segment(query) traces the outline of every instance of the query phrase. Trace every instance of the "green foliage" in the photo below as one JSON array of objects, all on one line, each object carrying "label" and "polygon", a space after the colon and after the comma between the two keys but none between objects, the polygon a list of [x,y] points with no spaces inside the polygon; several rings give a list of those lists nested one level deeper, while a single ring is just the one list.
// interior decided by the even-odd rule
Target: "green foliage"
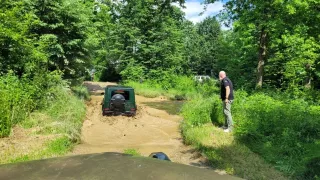
[{"label": "green foliage", "polygon": [[[262,93],[257,93],[250,95],[242,91],[238,91],[234,94],[236,98],[232,107],[232,112],[235,128],[234,134],[237,140],[246,144],[250,149],[263,157],[269,162],[273,164],[278,169],[293,177],[304,176],[310,176],[306,173],[309,172],[315,176],[313,168],[306,170],[306,164],[311,163],[309,156],[313,157],[319,157],[319,155],[314,154],[311,156],[314,148],[319,146],[315,144],[320,140],[319,132],[320,132],[319,106],[310,105],[305,100],[293,100],[287,99],[277,100]],[[213,95],[208,98],[199,97],[190,101],[183,106],[182,113],[184,120],[182,124],[182,133],[185,137],[187,142],[197,143],[197,141],[185,136],[190,131],[189,129],[203,126],[211,122],[219,126],[223,125],[224,120],[221,101],[217,95]]]},{"label": "green foliage", "polygon": [[37,21],[30,28],[31,33],[33,33],[37,39],[41,40],[44,52],[48,55],[47,69],[54,70],[58,69],[63,71],[65,77],[78,77],[84,74],[80,72],[85,70],[85,66],[88,64],[87,51],[84,45],[87,36],[86,34],[90,16],[90,11],[83,4],[76,0],[60,0],[56,1],[32,1],[30,4],[35,16],[37,17]]},{"label": "green foliage", "polygon": [[320,167],[320,157],[315,157],[317,158],[314,158],[308,161],[306,167],[302,169],[305,171],[298,177],[301,179],[311,179],[309,180],[313,179],[318,180],[320,177],[318,170]]},{"label": "green foliage", "polygon": [[152,76],[156,77],[160,76],[161,78],[151,80],[147,80],[139,83],[132,81],[124,81],[124,84],[135,88],[135,90],[138,95],[142,95],[148,97],[166,96],[170,99],[175,100],[188,100],[194,97],[198,96],[198,93],[203,94],[206,98],[218,91],[218,88],[216,84],[216,81],[212,80],[202,83],[196,83],[193,78],[186,76],[179,76],[166,72],[152,71]]},{"label": "green foliage", "polygon": [[[2,116],[0,118],[0,133],[1,137],[9,135],[13,126],[18,123],[22,122],[28,118],[31,112],[38,110],[46,111],[53,118],[66,120],[62,127],[58,127],[59,131],[73,131],[68,134],[75,136],[79,136],[79,132],[72,129],[79,129],[81,126],[81,120],[83,116],[84,110],[83,104],[77,98],[72,96],[71,91],[67,90],[67,86],[66,82],[62,81],[61,76],[59,73],[54,72],[49,74],[38,75],[31,81],[26,78],[22,79],[18,79],[17,77],[12,75],[2,76],[0,79],[0,86],[1,90],[0,92],[1,110]],[[74,87],[76,94],[85,98],[89,97],[87,89]],[[44,121],[41,123],[49,123]],[[77,126],[73,128],[74,124]],[[32,122],[26,122],[30,124]]]},{"label": "green foliage", "polygon": [[16,163],[28,161],[43,159],[47,158],[56,157],[61,155],[65,155],[68,151],[70,151],[73,146],[73,144],[69,141],[68,137],[64,136],[63,137],[59,137],[53,140],[47,141],[45,144],[46,147],[40,150],[34,151],[28,154],[24,154],[16,157],[14,158],[8,159],[8,162],[6,163]]},{"label": "green foliage", "polygon": [[26,113],[30,112],[30,108],[32,108],[32,104],[28,104],[28,94],[26,94],[22,85],[17,79],[16,77],[10,75],[5,77],[1,77],[0,82],[0,103],[1,101],[0,109],[2,115],[0,118],[0,137],[8,136],[10,134],[12,125],[24,118],[29,114]]},{"label": "green foliage", "polygon": [[1,163],[7,163],[20,162],[40,159],[59,156],[64,155],[70,151],[76,143],[80,143],[80,134],[83,120],[85,116],[86,111],[84,102],[72,94],[72,92],[64,87],[59,86],[52,88],[55,98],[51,100],[49,99],[50,103],[45,107],[40,110],[36,110],[30,113],[28,117],[27,117],[18,124],[25,128],[33,128],[33,133],[38,134],[48,134],[51,138],[39,147],[29,149],[27,152],[21,152],[21,150],[13,150],[9,153],[2,159]]},{"label": "green foliage", "polygon": [[[316,144],[320,141],[319,131],[320,132],[319,106],[311,106],[306,102],[302,100],[290,100],[282,101],[274,99],[261,93],[250,95],[242,91],[237,91],[235,94],[236,99],[233,104],[232,108],[232,112],[235,128],[234,134],[237,140],[247,145],[252,151],[257,153],[281,171],[292,177],[313,178],[318,176],[316,168],[317,158],[320,157],[316,150],[320,146]],[[217,95],[208,98],[198,97],[184,104],[181,115],[185,118],[181,126],[183,135],[186,143],[198,146],[203,143],[197,132],[194,130],[199,129],[199,132],[203,132],[202,127],[210,122],[219,126],[223,125],[224,120],[221,101]],[[205,152],[207,153],[213,153],[214,150]],[[314,167],[310,166],[313,162]]]},{"label": "green foliage", "polygon": [[68,137],[71,142],[75,143],[79,142],[80,138],[80,131],[82,126],[82,122],[85,115],[86,110],[83,102],[84,101],[73,95],[71,91],[59,86],[54,89],[55,97],[51,104],[45,108],[41,109],[41,110],[31,114],[29,118],[22,122],[22,126],[29,128],[34,127],[41,127],[37,133],[52,134],[62,134]]},{"label": "green foliage", "polygon": [[[229,174],[238,176],[247,179],[287,179],[278,172],[272,168],[263,159],[258,156],[243,144],[235,141],[232,135],[224,132],[218,127],[212,126],[211,122],[217,125],[221,126],[224,121],[222,114],[222,102],[216,94],[208,98],[199,97],[185,103],[181,113],[184,119],[180,127],[183,138],[185,143],[194,147],[203,154],[210,163],[211,166],[219,171],[224,171]],[[220,118],[216,116],[222,116]],[[223,122],[217,122],[221,120]]]},{"label": "green foliage", "polygon": [[25,119],[34,110],[47,108],[59,95],[59,88],[64,87],[68,87],[66,81],[62,81],[62,77],[74,79],[84,76],[85,70],[89,62],[87,58],[88,54],[84,44],[87,37],[87,29],[91,13],[91,8],[85,4],[77,0],[41,1],[18,0],[14,2],[1,1],[0,16],[0,79],[1,97],[0,97],[2,117],[0,119],[0,137],[6,136],[10,135],[11,127]]},{"label": "green foliage", "polygon": [[[184,18],[184,13],[171,2],[176,2],[183,6],[184,0],[164,1],[146,0],[127,0],[115,3],[109,0],[95,1],[66,0],[46,1],[18,0],[11,2],[2,0],[0,10],[0,137],[9,136],[12,126],[20,122],[29,127],[41,125],[43,133],[67,134],[70,141],[78,142],[80,121],[83,116],[84,108],[80,100],[70,95],[74,94],[82,99],[89,99],[89,94],[84,87],[74,85],[85,77],[90,79],[89,70],[96,69],[94,80],[115,81],[122,79],[124,83],[135,87],[137,93],[150,97],[165,96],[171,99],[190,100],[183,109],[183,114],[186,118],[185,127],[195,127],[197,131],[190,133],[199,134],[202,125],[211,122],[219,126],[224,122],[222,112],[221,102],[217,94],[219,90],[218,82],[213,80],[203,83],[196,83],[192,78],[192,74],[204,74],[217,76],[219,70],[225,70],[234,83],[235,88],[248,90],[249,94],[243,91],[236,91],[236,100],[233,107],[236,128],[235,135],[252,149],[283,171],[304,178],[313,178],[318,175],[313,169],[305,170],[305,164],[316,167],[318,155],[309,149],[316,149],[319,138],[319,112],[320,64],[319,23],[320,25],[319,1],[314,0],[278,1],[247,1],[229,0],[225,5],[225,11],[217,17],[209,17],[200,23],[194,24]],[[226,31],[221,30],[218,20],[233,23],[233,29]],[[256,75],[263,80],[263,88],[261,92],[253,92],[256,82]],[[217,0],[206,0],[205,3],[212,3]],[[214,157],[219,151],[210,154]],[[24,155],[21,159],[30,159]],[[257,70],[259,62],[261,67]]]},{"label": "green foliage", "polygon": [[[264,87],[274,88],[289,89],[293,91],[300,91],[304,86],[319,89],[319,36],[315,29],[319,29],[317,25],[320,21],[320,17],[317,8],[320,2],[312,0],[292,1],[288,2],[283,0],[271,1],[255,0],[257,1],[245,1],[231,0],[225,3],[225,8],[219,16],[221,21],[229,25],[232,23],[233,28],[227,37],[220,39],[222,47],[218,54],[218,67],[221,69],[227,69],[231,77],[244,87],[248,89],[252,89],[257,75],[263,80]],[[206,0],[205,3],[213,3],[217,0]],[[261,69],[256,68],[260,61]],[[228,36],[233,37],[231,40]]]},{"label": "green foliage", "polygon": [[[0,84],[1,92],[0,90],[1,111],[2,117],[1,115],[0,128],[0,135],[1,137],[9,135],[11,131],[11,127],[21,121],[25,119],[33,110],[41,105],[46,105],[50,99],[53,92],[52,91],[50,83],[52,83],[53,75],[52,78],[47,78],[48,76],[40,76],[34,79],[34,81],[28,81],[28,79],[24,79],[20,80],[15,76],[11,75],[8,75],[0,77]],[[41,86],[47,86],[40,91],[39,90]],[[45,93],[48,96],[44,96]],[[45,83],[47,84],[40,84]]]},{"label": "green foliage", "polygon": [[[104,8],[96,13],[96,22],[98,34],[101,32],[100,39],[95,41],[89,41],[94,43],[99,50],[100,54],[96,53],[95,55],[97,58],[94,64],[95,67],[106,67],[106,73],[99,75],[106,76],[112,73],[108,69],[112,69],[117,73],[122,75],[122,79],[127,80],[136,80],[142,78],[151,78],[146,75],[155,73],[150,71],[160,71],[170,69],[177,73],[181,73],[184,71],[182,67],[184,63],[183,54],[183,37],[182,26],[183,14],[180,9],[166,2],[152,1],[123,1],[119,3],[111,3],[103,2],[97,3],[97,6],[107,6],[111,13],[109,17]],[[99,24],[104,24],[103,31],[101,29]],[[111,19],[109,22],[105,19]],[[100,41],[102,43],[97,44]]]},{"label": "green foliage", "polygon": [[[192,119],[192,121],[184,121],[188,123],[191,123],[187,125],[194,126],[198,126],[211,122],[212,108],[213,100],[212,98],[208,99],[205,98],[201,99],[195,99],[190,101],[190,103],[187,103],[182,109],[182,114],[185,119]],[[188,110],[188,111],[186,110],[187,108]]]},{"label": "green foliage", "polygon": [[48,154],[61,155],[65,154],[70,151],[73,146],[74,145],[70,142],[68,137],[66,136],[65,136],[56,139],[48,143],[47,146],[48,149],[46,153]]},{"label": "green foliage", "polygon": [[[4,157],[3,163],[26,161],[58,156],[66,154],[73,146],[76,143],[80,142],[80,133],[84,116],[86,111],[84,102],[77,97],[64,85],[59,74],[52,74],[47,77],[42,77],[38,76],[33,82],[21,80],[14,76],[9,76],[1,77],[1,89],[5,90],[0,93],[7,93],[0,97],[1,102],[3,101],[1,108],[8,111],[2,111],[3,115],[0,120],[0,132],[1,136],[8,136],[10,132],[10,128],[18,123],[18,124],[25,128],[34,128],[33,133],[40,134],[50,134],[54,139],[49,141],[41,147],[27,152],[20,155],[15,153],[15,151],[9,153],[8,157]],[[88,92],[82,88],[81,92],[86,93]],[[42,82],[47,82],[44,84],[39,84]],[[4,119],[7,123],[2,122]],[[15,158],[11,158],[12,154]],[[71,88],[73,89],[80,89],[79,88]],[[38,92],[37,88],[41,89]]]},{"label": "green foliage", "polygon": [[81,99],[88,100],[90,99],[90,95],[88,90],[87,87],[83,86],[73,86],[75,87],[71,87],[71,89],[76,96]]},{"label": "green foliage", "polygon": [[126,154],[134,156],[141,156],[140,152],[139,151],[135,149],[129,148],[130,149],[126,149],[124,150],[124,154]]},{"label": "green foliage", "polygon": [[125,82],[125,85],[133,87],[135,90],[135,94],[140,95],[151,98],[157,97],[161,96],[165,94],[165,91],[160,88],[155,87],[149,83],[143,82],[145,83],[139,83],[131,81],[127,82]]},{"label": "green foliage", "polygon": [[122,71],[121,71],[120,75],[121,73],[122,78],[130,81],[138,81],[144,79],[144,74],[145,68],[143,66],[139,65],[138,65],[133,61],[131,61],[126,68]]},{"label": "green foliage", "polygon": [[29,35],[30,24],[32,24],[36,21],[34,21],[32,12],[24,11],[25,4],[23,0],[19,0],[14,2],[7,2],[1,1],[0,16],[0,52],[1,50],[0,59],[0,75],[10,72],[10,71],[17,75],[22,76],[22,74],[26,72],[30,73],[39,68],[39,63],[45,60],[44,54],[37,49],[35,49],[35,43]]},{"label": "green foliage", "polygon": [[306,102],[302,100],[284,101],[274,100],[274,99],[263,94],[255,94],[251,96],[238,96],[239,101],[235,102],[233,113],[236,120],[236,128],[235,135],[242,141],[246,143],[256,152],[257,152],[264,157],[270,162],[274,164],[279,169],[291,175],[295,173],[304,166],[306,162],[303,159],[308,151],[305,147],[306,144],[312,144],[320,138],[319,134],[320,130],[320,122],[319,115],[318,106],[311,106]]}]

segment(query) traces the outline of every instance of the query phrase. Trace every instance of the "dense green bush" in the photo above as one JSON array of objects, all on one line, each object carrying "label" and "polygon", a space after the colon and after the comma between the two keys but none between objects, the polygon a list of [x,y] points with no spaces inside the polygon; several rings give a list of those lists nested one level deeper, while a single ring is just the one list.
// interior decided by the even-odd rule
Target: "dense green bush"
[{"label": "dense green bush", "polygon": [[[320,106],[311,105],[303,100],[293,100],[285,99],[281,101],[273,98],[262,93],[258,93],[250,95],[243,91],[237,91],[235,94],[235,100],[231,109],[233,117],[235,128],[234,134],[236,139],[246,144],[250,149],[259,154],[274,165],[280,170],[292,176],[297,177],[302,175],[306,177],[311,176],[302,170],[312,172],[314,177],[317,169],[306,169],[306,164],[310,164],[310,161],[315,161],[315,157],[319,157],[319,153],[316,152],[320,139]],[[199,97],[188,102],[184,106],[182,110],[182,114],[184,118],[183,126],[191,126],[189,127],[200,126],[212,122],[219,126],[223,124],[224,120],[221,101],[218,95],[214,95],[209,97]]]},{"label": "dense green bush", "polygon": [[307,162],[303,160],[308,155],[308,149],[305,148],[306,145],[311,145],[320,139],[320,115],[319,106],[311,106],[303,100],[282,101],[276,100],[261,93],[248,96],[238,96],[233,109],[234,118],[236,123],[236,127],[235,134],[237,138],[251,147],[251,149],[258,153],[274,164],[275,164],[278,169],[291,175],[296,173],[300,169],[304,167]]},{"label": "dense green bush", "polygon": [[211,122],[211,119],[213,111],[213,106],[215,99],[213,98],[205,98],[199,97],[201,98],[197,98],[190,101],[185,104],[182,109],[182,114],[185,120],[186,121],[184,122],[193,127],[194,126],[198,126]]},{"label": "dense green bush", "polygon": [[[164,76],[159,79],[148,79],[140,83],[135,82],[130,80],[124,81],[123,84],[134,87],[137,93],[149,97],[154,97],[163,95],[168,97],[174,100],[188,100],[192,99],[196,97],[200,94],[203,96],[208,97],[212,95],[217,93],[219,89],[217,85],[217,81],[213,80],[210,80],[203,83],[197,83],[192,77],[188,76],[179,76],[174,74],[170,74],[167,72],[162,72]],[[158,76],[160,72],[156,71],[154,76]]]},{"label": "dense green bush", "polygon": [[90,95],[88,90],[87,87],[83,86],[73,86],[75,87],[71,87],[72,92],[79,98],[81,99],[88,100],[90,99]]},{"label": "dense green bush", "polygon": [[25,77],[19,78],[16,76],[10,74],[0,77],[0,114],[1,112],[0,121],[0,137],[8,136],[10,134],[12,126],[20,122],[26,118],[33,110],[38,109],[45,109],[50,103],[56,99],[58,95],[56,89],[58,85],[66,86],[66,83],[61,79],[61,75],[56,72],[45,74],[40,74],[33,77],[31,81],[30,78]]},{"label": "dense green bush", "polygon": [[149,83],[143,82],[145,83],[139,83],[132,81],[128,81],[124,83],[125,85],[130,86],[134,88],[136,94],[138,95],[142,95],[146,97],[152,98],[160,96],[164,94],[164,90],[160,89],[162,88],[157,88],[153,86]]},{"label": "dense green bush", "polygon": [[[82,99],[73,95],[78,95],[82,98],[87,97],[88,93],[85,88],[81,87],[81,93],[73,93],[69,90],[58,84],[55,89],[55,94],[56,98],[47,108],[40,110],[40,114],[34,114],[33,117],[27,120],[23,124],[30,127],[39,126],[44,128],[40,131],[44,133],[57,134],[62,134],[68,137],[70,141],[74,143],[79,142],[81,130],[83,119],[85,115],[86,109]],[[49,118],[42,119],[41,117],[41,113],[49,116]],[[79,87],[75,88],[79,90]]]},{"label": "dense green bush", "polygon": [[36,106],[32,99],[34,92],[31,85],[19,80],[17,77],[10,75],[0,77],[0,114],[1,112],[0,121],[0,137],[8,136],[10,133],[12,125],[26,118],[26,117],[30,112]]},{"label": "dense green bush", "polygon": [[120,73],[122,77],[123,78],[127,80],[134,81],[139,81],[139,80],[144,78],[144,67],[139,65],[135,65],[137,64],[133,62],[135,61],[131,61],[125,69]]}]

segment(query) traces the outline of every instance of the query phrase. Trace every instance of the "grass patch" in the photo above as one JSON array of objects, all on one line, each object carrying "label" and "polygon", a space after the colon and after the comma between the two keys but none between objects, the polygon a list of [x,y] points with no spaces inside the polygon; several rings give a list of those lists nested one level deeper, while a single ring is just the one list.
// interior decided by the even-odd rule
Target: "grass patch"
[{"label": "grass patch", "polygon": [[170,78],[170,81],[156,81],[148,80],[141,83],[136,82],[132,81],[127,81],[122,84],[129,86],[134,87],[136,95],[139,95],[151,98],[162,96],[164,96],[171,100],[190,100],[198,97],[200,94],[204,96],[209,96],[218,91],[217,82],[214,80],[208,81],[205,83],[197,83],[190,77],[177,77],[173,76],[175,77]]},{"label": "grass patch", "polygon": [[75,144],[71,143],[68,137],[64,136],[51,141],[47,142],[42,149],[37,151],[33,151],[32,153],[20,155],[20,156],[10,159],[9,159],[7,163],[15,163],[27,161],[56,157],[66,154],[67,152],[71,150],[74,145]]},{"label": "grass patch", "polygon": [[38,131],[35,133],[42,134],[55,134],[64,135],[68,137],[72,142],[78,142],[80,137],[80,131],[82,126],[82,122],[85,116],[86,111],[84,101],[75,96],[69,91],[65,89],[59,88],[61,89],[57,89],[57,98],[48,108],[42,109],[38,111],[31,114],[29,118],[21,123],[21,127],[28,128],[38,127]]},{"label": "grass patch", "polygon": [[76,144],[80,142],[80,138],[82,123],[86,112],[85,105],[83,100],[84,98],[81,99],[71,91],[65,88],[60,87],[56,87],[55,92],[55,100],[48,106],[30,114],[29,118],[26,119],[17,124],[26,129],[32,128],[34,133],[26,136],[44,136],[53,137],[48,141],[41,145],[41,147],[30,147],[29,152],[23,152],[23,150],[15,148],[4,154],[9,157],[2,157],[1,164],[20,162],[60,156],[65,154],[71,150],[74,146]]},{"label": "grass patch", "polygon": [[90,98],[90,94],[87,88],[88,87],[86,87],[82,85],[78,85],[78,86],[71,87],[72,92],[79,98],[85,100],[89,100]]},{"label": "grass patch", "polygon": [[72,149],[74,145],[67,136],[63,136],[65,137],[58,138],[54,140],[49,142],[46,146],[47,146],[46,153],[44,154],[53,155],[63,155],[70,151]]},{"label": "grass patch", "polygon": [[[206,125],[222,126],[224,120],[221,102],[218,95],[214,95],[208,98],[201,97],[187,102],[183,107],[182,114],[184,121],[181,126],[183,136],[186,142],[193,145],[206,154],[212,163],[214,167],[218,167],[232,174],[251,179],[266,179],[265,177],[272,179],[279,179],[277,171],[281,172],[285,178],[302,179],[318,179],[319,173],[317,164],[320,164],[319,145],[320,119],[319,106],[310,105],[306,102],[302,100],[279,101],[263,94],[259,93],[248,96],[245,92],[239,91],[235,93],[236,99],[232,107],[232,111],[235,128],[231,141],[226,137],[215,129],[209,134]],[[219,140],[215,140],[210,144],[204,141],[209,137],[212,139],[224,139],[231,142],[219,142]],[[245,159],[255,153],[260,156],[260,160],[255,156]],[[254,171],[242,169],[240,168],[245,167]],[[250,164],[255,164],[255,167],[251,167]],[[271,165],[273,168],[265,168]],[[265,172],[274,172],[267,174]],[[241,158],[247,161],[241,160]]]},{"label": "grass patch", "polygon": [[300,99],[281,101],[273,98],[262,93],[258,93],[248,96],[244,93],[240,93],[238,96],[238,101],[235,101],[233,112],[236,125],[235,134],[238,140],[245,144],[254,152],[260,155],[268,162],[272,164],[280,171],[293,178],[309,179],[310,175],[316,178],[320,173],[308,174],[307,171],[316,172],[316,166],[307,168],[308,164],[320,157],[314,150],[318,148],[316,144],[320,139],[320,106],[311,105],[304,100]]},{"label": "grass patch", "polygon": [[130,86],[134,88],[135,92],[135,94],[150,98],[158,97],[164,95],[165,93],[164,91],[159,88],[153,87],[150,84],[146,83],[138,83],[136,82],[130,81],[124,84],[127,86]]},{"label": "grass patch", "polygon": [[231,134],[224,133],[222,129],[215,127],[210,123],[203,125],[194,127],[188,126],[182,126],[183,135],[185,143],[193,146],[203,154],[209,161],[212,167],[220,171],[224,171],[229,174],[232,175],[247,179],[255,179],[259,180],[266,179],[275,179],[279,180],[288,178],[284,176],[270,165],[264,161],[261,157],[254,153],[248,148],[244,145],[235,141],[233,135]]},{"label": "grass patch", "polygon": [[218,96],[214,95],[209,98],[205,98],[201,97],[187,102],[183,106],[181,115],[185,118],[180,127],[183,138],[186,144],[194,146],[198,150],[205,155],[213,167],[221,171],[224,171],[231,175],[239,176],[239,177],[247,179],[288,179],[287,177],[267,163],[263,158],[256,154],[241,142],[237,141],[232,134],[224,133],[223,130],[217,127],[218,126],[222,125],[223,117],[221,106],[222,106]]},{"label": "grass patch", "polygon": [[130,149],[125,149],[123,153],[126,154],[134,156],[142,156],[140,152],[139,151],[135,149],[129,148]]}]

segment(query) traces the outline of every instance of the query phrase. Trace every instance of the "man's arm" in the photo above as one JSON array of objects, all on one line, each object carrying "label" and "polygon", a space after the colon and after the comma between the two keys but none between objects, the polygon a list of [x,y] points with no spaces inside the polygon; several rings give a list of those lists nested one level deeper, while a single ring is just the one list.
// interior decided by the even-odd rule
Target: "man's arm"
[{"label": "man's arm", "polygon": [[230,87],[228,86],[224,87],[226,88],[226,99],[228,99],[230,94]]}]

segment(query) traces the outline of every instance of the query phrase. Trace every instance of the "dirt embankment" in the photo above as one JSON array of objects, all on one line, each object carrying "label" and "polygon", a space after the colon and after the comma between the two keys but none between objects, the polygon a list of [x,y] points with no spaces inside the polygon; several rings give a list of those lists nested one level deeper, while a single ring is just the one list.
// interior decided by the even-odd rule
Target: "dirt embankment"
[{"label": "dirt embankment", "polygon": [[107,152],[122,152],[126,149],[132,148],[138,150],[143,156],[147,156],[153,152],[165,152],[173,162],[202,167],[209,167],[204,159],[190,147],[184,146],[179,130],[179,124],[182,119],[180,116],[170,114],[166,111],[160,109],[152,108],[157,106],[150,107],[148,104],[156,104],[161,106],[162,103],[169,103],[165,98],[147,98],[140,96],[136,96],[136,100],[138,108],[137,116],[133,117],[118,116],[108,117],[102,116],[101,111],[101,104],[103,97],[101,94],[103,87],[111,83],[97,83],[87,82],[85,83],[91,92],[91,100],[87,104],[87,110],[86,119],[83,124],[81,137],[82,143],[76,147],[71,154],[81,154]]}]

